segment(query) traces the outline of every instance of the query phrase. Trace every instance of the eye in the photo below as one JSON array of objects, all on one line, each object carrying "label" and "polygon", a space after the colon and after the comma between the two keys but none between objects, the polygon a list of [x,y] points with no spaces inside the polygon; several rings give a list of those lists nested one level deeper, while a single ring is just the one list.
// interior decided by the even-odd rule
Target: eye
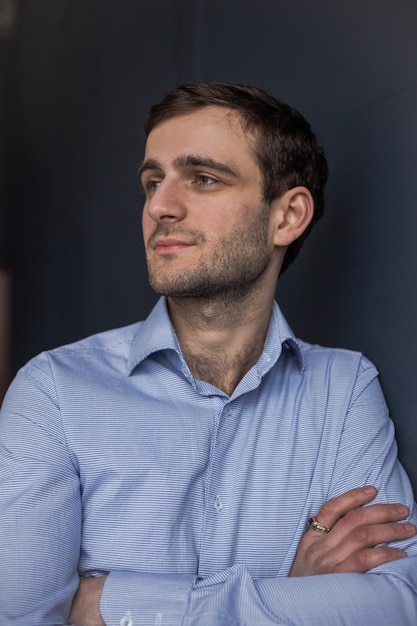
[{"label": "eye", "polygon": [[197,175],[196,180],[197,178],[197,184],[201,186],[210,186],[216,184],[218,181],[214,178],[210,176],[206,175],[202,174],[204,175]]},{"label": "eye", "polygon": [[143,182],[143,187],[146,194],[150,194],[154,192],[159,186],[161,181],[152,179],[144,181]]}]

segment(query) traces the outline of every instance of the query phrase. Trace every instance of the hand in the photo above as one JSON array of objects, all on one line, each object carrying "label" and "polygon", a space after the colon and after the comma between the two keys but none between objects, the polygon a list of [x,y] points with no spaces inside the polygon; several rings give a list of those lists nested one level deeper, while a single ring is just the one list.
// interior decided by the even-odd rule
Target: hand
[{"label": "hand", "polygon": [[410,510],[403,504],[376,504],[363,507],[375,498],[377,491],[375,487],[367,486],[362,488],[356,488],[328,501],[322,505],[317,515],[317,520],[332,530],[327,533],[321,533],[311,527],[302,538],[299,544],[294,562],[289,576],[306,576],[331,573],[362,573],[381,564],[407,556],[404,550],[390,547],[382,544],[409,538],[416,534],[416,527],[409,523],[397,523],[408,516]]},{"label": "hand", "polygon": [[102,618],[99,607],[102,590],[107,576],[99,576],[97,577],[81,577],[78,589],[74,597],[68,622],[73,626],[106,626]]}]

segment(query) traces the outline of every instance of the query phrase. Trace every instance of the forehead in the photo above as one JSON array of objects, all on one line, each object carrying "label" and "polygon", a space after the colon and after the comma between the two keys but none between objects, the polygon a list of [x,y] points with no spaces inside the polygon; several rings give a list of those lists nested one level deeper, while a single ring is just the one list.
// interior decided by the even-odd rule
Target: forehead
[{"label": "forehead", "polygon": [[251,137],[243,129],[241,119],[237,112],[223,107],[213,106],[208,106],[193,112],[173,117],[158,124],[149,134],[146,145],[145,157],[149,158],[165,156],[172,159],[176,158],[179,154],[204,154],[226,160],[239,160],[239,157],[249,160],[256,165],[251,146]]}]

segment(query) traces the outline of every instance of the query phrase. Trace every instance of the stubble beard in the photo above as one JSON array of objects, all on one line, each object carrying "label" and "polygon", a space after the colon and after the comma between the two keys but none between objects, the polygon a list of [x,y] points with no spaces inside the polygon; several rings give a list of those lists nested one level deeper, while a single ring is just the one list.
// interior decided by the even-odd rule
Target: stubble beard
[{"label": "stubble beard", "polygon": [[[222,237],[214,247],[201,257],[198,267],[185,269],[180,273],[166,272],[155,270],[151,260],[148,261],[149,282],[154,292],[173,298],[194,298],[211,302],[221,302],[225,304],[242,301],[246,298],[268,266],[269,258],[267,243],[268,243],[270,206],[262,203],[252,223],[237,226],[226,236]],[[173,225],[160,225],[154,235],[185,235],[198,243],[204,243],[205,239],[200,232],[183,229],[179,224]]]}]

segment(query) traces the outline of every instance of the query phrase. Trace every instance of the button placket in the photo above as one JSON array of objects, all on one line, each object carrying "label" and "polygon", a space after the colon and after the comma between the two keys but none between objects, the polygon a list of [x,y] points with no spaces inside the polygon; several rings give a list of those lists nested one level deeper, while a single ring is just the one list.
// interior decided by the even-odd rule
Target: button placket
[{"label": "button placket", "polygon": [[217,418],[215,430],[213,434],[213,441],[211,450],[209,471],[206,486],[206,504],[207,506],[201,538],[199,561],[199,573],[206,574],[212,566],[210,564],[213,559],[213,543],[217,534],[221,532],[221,528],[227,520],[224,516],[227,509],[227,502],[223,500],[226,494],[222,494],[222,470],[219,466],[219,459],[218,434],[221,429],[221,423],[229,418],[230,412],[229,404],[223,403]]}]

